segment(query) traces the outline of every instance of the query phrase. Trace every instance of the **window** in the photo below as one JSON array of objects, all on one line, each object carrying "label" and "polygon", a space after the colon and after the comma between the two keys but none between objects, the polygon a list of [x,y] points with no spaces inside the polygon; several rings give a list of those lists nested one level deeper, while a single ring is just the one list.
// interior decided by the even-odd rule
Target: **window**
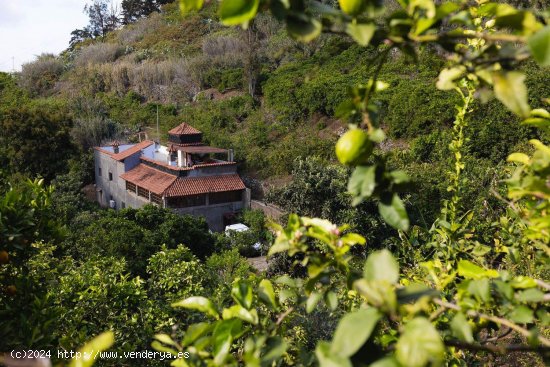
[{"label": "window", "polygon": [[126,205],[124,201],[122,201],[121,204],[121,209],[127,208],[126,207]]},{"label": "window", "polygon": [[102,176],[102,172],[101,167],[98,167],[98,176],[102,177],[100,176]]},{"label": "window", "polygon": [[130,182],[126,181],[126,189],[131,192],[135,194],[136,192],[136,185]]},{"label": "window", "polygon": [[149,191],[143,188],[138,186],[138,196],[141,196],[145,198],[149,199]]},{"label": "window", "polygon": [[111,172],[109,172],[109,181],[112,181],[113,180],[113,176]]},{"label": "window", "polygon": [[210,205],[217,204],[233,202],[237,202],[242,200],[242,190],[239,190],[235,191],[229,191],[214,193],[210,193],[209,196],[209,203]]},{"label": "window", "polygon": [[151,202],[152,202],[160,206],[162,205],[162,197],[158,195],[151,192]]}]

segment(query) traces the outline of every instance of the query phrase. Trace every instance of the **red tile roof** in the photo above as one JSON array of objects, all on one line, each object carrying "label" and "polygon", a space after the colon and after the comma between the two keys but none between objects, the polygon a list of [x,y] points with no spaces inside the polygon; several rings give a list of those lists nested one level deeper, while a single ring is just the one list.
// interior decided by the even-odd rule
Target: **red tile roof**
[{"label": "red tile roof", "polygon": [[161,196],[165,190],[173,184],[177,177],[173,175],[163,172],[143,164],[139,164],[138,166],[119,176],[123,179],[154,193]]},{"label": "red tile roof", "polygon": [[154,142],[150,140],[145,140],[141,142],[136,144],[129,148],[121,152],[116,154],[112,154],[112,158],[119,161],[123,160],[128,157],[153,144],[154,144]]},{"label": "red tile roof", "polygon": [[165,192],[165,197],[187,196],[192,195],[203,194],[211,192],[219,192],[239,190],[245,189],[245,186],[238,174],[229,174],[227,175],[192,177],[178,178]]},{"label": "red tile roof", "polygon": [[189,125],[185,123],[183,123],[168,131],[169,134],[178,135],[188,135],[201,134],[202,132]]}]

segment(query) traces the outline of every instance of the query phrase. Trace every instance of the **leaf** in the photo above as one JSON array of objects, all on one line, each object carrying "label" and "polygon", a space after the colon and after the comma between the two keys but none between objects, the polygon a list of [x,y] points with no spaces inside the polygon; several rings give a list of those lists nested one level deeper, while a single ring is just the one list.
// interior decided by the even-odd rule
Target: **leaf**
[{"label": "leaf", "polygon": [[219,366],[223,365],[229,353],[233,339],[241,333],[242,327],[242,322],[238,319],[231,319],[219,322],[213,332],[212,341],[213,348],[212,353],[214,356],[214,364]]},{"label": "leaf", "polygon": [[281,336],[274,336],[267,339],[266,344],[266,351],[261,358],[263,363],[261,364],[267,366],[271,365],[274,361],[279,360],[284,354],[288,348],[288,345]]},{"label": "leaf", "polygon": [[401,170],[394,170],[389,173],[390,176],[394,184],[398,184],[396,185],[407,183],[410,181],[409,177],[405,171]]},{"label": "leaf", "polygon": [[375,308],[371,308],[367,309],[360,309],[354,312],[346,314],[339,322],[334,335],[331,346],[332,353],[345,357],[350,357],[356,353],[366,342],[369,338],[381,317],[380,312]]},{"label": "leaf", "polygon": [[491,298],[490,289],[490,283],[488,278],[482,278],[478,279],[469,281],[467,291],[472,295],[478,300],[484,302],[489,302]]},{"label": "leaf", "polygon": [[342,243],[346,245],[350,245],[350,246],[358,244],[360,245],[364,245],[366,243],[366,239],[362,236],[356,233],[348,233],[341,237],[341,239]]},{"label": "leaf", "polygon": [[521,163],[527,165],[529,165],[530,160],[528,155],[527,155],[523,153],[513,153],[509,155],[507,159],[508,162],[514,162]]},{"label": "leaf", "polygon": [[201,322],[203,323],[198,323],[190,325],[185,333],[182,341],[182,345],[185,346],[189,345],[196,341],[199,338],[208,332],[212,329],[213,325],[205,322]]},{"label": "leaf", "polygon": [[516,289],[523,289],[536,287],[537,285],[536,281],[532,278],[525,276],[520,276],[513,278],[510,282],[510,286]]},{"label": "leaf", "polygon": [[338,298],[336,293],[332,291],[329,291],[325,293],[325,302],[326,304],[329,308],[330,309],[334,311],[337,308],[338,304]]},{"label": "leaf", "polygon": [[402,201],[397,194],[394,193],[389,197],[382,198],[378,205],[379,211],[383,219],[390,225],[396,229],[406,231],[409,227],[409,219],[404,205]]},{"label": "leaf", "polygon": [[315,308],[315,307],[321,299],[323,296],[323,294],[319,292],[312,292],[308,298],[308,299],[306,303],[306,311],[308,314],[312,312]]},{"label": "leaf", "polygon": [[517,296],[516,296],[518,301],[523,302],[541,302],[544,298],[544,293],[541,291],[535,288],[531,288],[524,291],[518,292]]},{"label": "leaf", "polygon": [[364,278],[370,281],[376,281],[383,280],[393,284],[397,283],[399,279],[399,265],[391,253],[391,252],[385,249],[371,253],[366,261],[364,268]]},{"label": "leaf", "polygon": [[[375,143],[379,144],[380,143],[386,139],[386,136],[383,130],[379,128],[377,128],[369,132],[369,139]],[[377,81],[377,86],[378,88],[378,84],[382,82]]]},{"label": "leaf", "polygon": [[280,234],[276,239],[274,243],[270,248],[268,252],[268,257],[272,256],[277,253],[284,252],[285,252],[290,249],[290,244],[287,237],[283,234]]},{"label": "leaf", "polygon": [[298,41],[307,43],[318,37],[321,33],[322,29],[322,25],[318,20],[304,16],[298,17],[300,16],[289,16],[286,21],[287,25],[287,31],[291,37]]},{"label": "leaf", "polygon": [[178,353],[178,351],[172,348],[168,347],[156,340],[155,340],[151,343],[151,347],[156,350],[162,352],[169,353],[174,356],[177,357]]},{"label": "leaf", "polygon": [[246,309],[240,305],[235,305],[228,308],[225,308],[222,313],[222,318],[225,320],[235,318],[237,318],[255,325],[258,323],[258,315],[256,310],[254,309],[250,311]]},{"label": "leaf", "polygon": [[377,27],[372,23],[348,23],[346,27],[346,33],[352,37],[359,45],[363,46],[367,46],[372,38]]},{"label": "leaf", "polygon": [[185,15],[186,14],[192,11],[197,11],[201,9],[203,5],[204,0],[179,0],[179,8],[181,13]]},{"label": "leaf", "polygon": [[107,331],[97,336],[80,348],[79,350],[81,357],[76,359],[76,357],[71,360],[70,367],[88,367],[93,365],[95,361],[95,357],[102,351],[109,349],[113,345],[115,340],[113,331]]},{"label": "leaf", "polygon": [[157,334],[153,337],[157,340],[163,343],[168,345],[177,346],[177,343],[173,341],[171,337],[169,335],[165,334]]},{"label": "leaf", "polygon": [[454,336],[460,340],[465,342],[472,343],[474,340],[472,331],[471,327],[463,313],[457,313],[451,322],[450,327],[451,325],[451,330]]},{"label": "leaf", "polygon": [[441,90],[452,90],[457,87],[454,81],[460,78],[464,73],[465,69],[462,65],[457,67],[449,68],[442,69],[440,73],[436,85],[437,88]]},{"label": "leaf", "polygon": [[224,25],[242,25],[246,26],[250,20],[252,20],[256,15],[259,6],[260,0],[223,0],[219,7],[219,14],[221,21]]},{"label": "leaf", "polygon": [[355,197],[362,199],[370,197],[374,191],[376,184],[376,166],[372,165],[373,166],[360,166],[356,167],[349,180],[348,185],[348,191]]},{"label": "leaf", "polygon": [[527,99],[527,89],[524,82],[525,80],[525,75],[520,72],[509,72],[505,73],[497,73],[493,74],[494,91],[497,98],[510,110],[523,118],[527,118],[530,112],[530,108]]},{"label": "leaf", "polygon": [[231,291],[231,295],[236,302],[246,309],[250,309],[252,305],[253,295],[252,288],[249,283],[243,280],[237,279],[233,284]]},{"label": "leaf", "polygon": [[399,362],[405,366],[410,367],[423,367],[430,363],[433,365],[441,365],[444,358],[445,352],[444,345],[438,332],[428,319],[421,317],[417,317],[405,325],[404,330],[396,345],[396,357]]},{"label": "leaf", "polygon": [[273,307],[271,308],[276,308],[277,306],[274,289],[272,283],[267,279],[261,279],[263,280],[259,283],[258,294],[259,299],[267,305]]},{"label": "leaf", "polygon": [[550,66],[550,25],[548,25],[537,32],[528,39],[528,45],[530,49],[534,59],[542,66]]},{"label": "leaf", "polygon": [[533,320],[533,311],[527,307],[522,305],[518,305],[520,306],[517,306],[510,312],[508,316],[512,321],[523,324],[527,323],[531,323]]},{"label": "leaf", "polygon": [[324,341],[319,341],[315,350],[315,355],[319,363],[319,367],[352,367],[352,363],[348,358],[340,356],[339,354],[332,353],[331,346],[328,342]]},{"label": "leaf", "polygon": [[490,269],[485,269],[467,260],[460,260],[458,264],[458,274],[463,277],[467,279],[480,279],[486,277],[495,278],[499,276],[498,271]]},{"label": "leaf", "polygon": [[213,303],[207,298],[199,296],[195,296],[183,300],[178,302],[172,303],[171,307],[180,307],[189,309],[193,309],[204,313],[209,315],[217,319],[220,317]]}]

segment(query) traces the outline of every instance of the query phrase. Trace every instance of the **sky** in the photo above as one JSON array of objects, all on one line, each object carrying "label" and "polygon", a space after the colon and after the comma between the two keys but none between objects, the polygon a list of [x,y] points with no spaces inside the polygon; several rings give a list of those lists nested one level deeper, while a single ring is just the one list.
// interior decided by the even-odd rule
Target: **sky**
[{"label": "sky", "polygon": [[[68,47],[71,32],[76,29],[85,27],[88,23],[87,16],[83,13],[83,9],[88,0],[0,0],[0,71],[12,71],[12,56],[16,71],[20,71],[22,64],[34,60],[36,56],[42,53],[51,53],[58,54]],[[121,0],[113,1],[119,4]]]}]

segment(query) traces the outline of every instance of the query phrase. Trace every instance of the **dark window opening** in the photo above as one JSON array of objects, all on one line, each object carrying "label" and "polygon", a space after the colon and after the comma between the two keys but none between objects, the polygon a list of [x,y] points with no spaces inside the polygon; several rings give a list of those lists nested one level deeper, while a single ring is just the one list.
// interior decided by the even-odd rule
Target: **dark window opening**
[{"label": "dark window opening", "polygon": [[209,203],[210,205],[217,204],[234,202],[238,202],[242,200],[242,190],[238,190],[234,191],[230,191],[214,193],[210,193],[209,196]]},{"label": "dark window opening", "polygon": [[109,181],[112,181],[113,180],[113,176],[111,172],[109,172]]},{"label": "dark window opening", "polygon": [[102,177],[100,176],[102,176],[102,171],[101,167],[98,167],[98,176]]},{"label": "dark window opening", "polygon": [[158,195],[151,192],[151,202],[152,202],[160,206],[162,203],[162,197]]},{"label": "dark window opening", "polygon": [[138,196],[141,196],[145,198],[149,199],[149,191],[143,188],[138,186]]},{"label": "dark window opening", "polygon": [[168,206],[175,208],[182,208],[189,207],[206,205],[206,194],[202,194],[200,195],[195,195],[180,197],[174,197],[168,199]]},{"label": "dark window opening", "polygon": [[130,182],[126,181],[126,188],[129,192],[130,191],[135,194],[136,192],[136,185]]},{"label": "dark window opening", "polygon": [[121,202],[121,207],[122,209],[126,208],[126,205],[124,201]]}]

